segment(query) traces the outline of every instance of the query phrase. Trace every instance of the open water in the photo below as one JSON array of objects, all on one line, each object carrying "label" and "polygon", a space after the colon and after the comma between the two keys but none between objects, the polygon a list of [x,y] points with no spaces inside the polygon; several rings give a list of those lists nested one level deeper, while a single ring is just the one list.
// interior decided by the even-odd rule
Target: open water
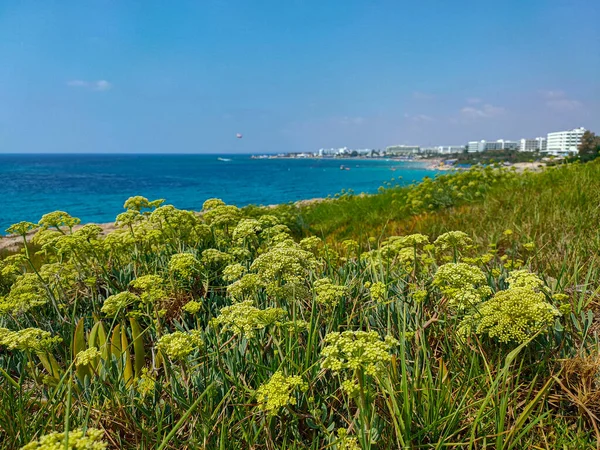
[{"label": "open water", "polygon": [[[24,220],[37,222],[43,214],[56,210],[66,211],[84,222],[104,223],[113,221],[116,215],[123,211],[123,203],[129,196],[142,195],[150,199],[162,198],[177,208],[199,210],[206,199],[216,197],[235,205],[261,204],[266,205],[334,195],[344,189],[351,189],[356,193],[373,193],[385,182],[394,178],[401,184],[408,184],[434,174],[418,163],[385,160],[293,159],[252,159],[247,155],[66,155],[14,155],[0,154],[0,235],[11,224]],[[342,163],[351,170],[339,170]],[[218,157],[231,160],[222,162]]]}]

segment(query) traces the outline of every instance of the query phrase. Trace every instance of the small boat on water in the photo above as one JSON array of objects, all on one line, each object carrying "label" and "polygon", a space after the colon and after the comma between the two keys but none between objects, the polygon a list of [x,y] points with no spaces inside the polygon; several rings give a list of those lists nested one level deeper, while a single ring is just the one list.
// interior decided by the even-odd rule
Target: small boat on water
[{"label": "small boat on water", "polygon": [[348,167],[344,167],[346,166],[342,165],[340,166],[340,170],[350,170],[350,168]]},{"label": "small boat on water", "polygon": [[228,162],[232,161],[232,159],[219,157],[216,159],[220,161]]}]

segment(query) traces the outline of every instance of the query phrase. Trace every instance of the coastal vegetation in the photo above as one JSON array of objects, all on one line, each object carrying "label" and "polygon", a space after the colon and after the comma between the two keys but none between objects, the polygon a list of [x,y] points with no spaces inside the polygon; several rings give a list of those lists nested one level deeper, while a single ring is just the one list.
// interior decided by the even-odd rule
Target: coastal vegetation
[{"label": "coastal vegetation", "polygon": [[373,196],[344,192],[335,198],[303,205],[238,208],[210,198],[196,214],[138,196],[127,200],[110,233],[58,210],[42,217],[38,223],[19,222],[7,231],[23,237],[23,250],[0,259],[0,448],[319,449],[463,448],[467,449],[590,448],[600,444],[600,368],[597,313],[600,290],[600,267],[597,260],[600,243],[600,163],[553,166],[535,174],[488,166],[449,173],[406,186],[391,181]]}]

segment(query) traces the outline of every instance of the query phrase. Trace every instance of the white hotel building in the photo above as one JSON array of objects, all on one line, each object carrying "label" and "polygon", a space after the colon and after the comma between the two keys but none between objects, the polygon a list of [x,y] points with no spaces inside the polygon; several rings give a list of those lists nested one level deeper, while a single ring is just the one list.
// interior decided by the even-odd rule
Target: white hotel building
[{"label": "white hotel building", "polygon": [[520,139],[519,151],[524,152],[531,152],[542,151],[542,152],[546,151],[547,143],[546,138],[542,137],[538,137],[534,139]]},{"label": "white hotel building", "polygon": [[581,142],[582,137],[586,129],[582,127],[571,130],[565,131],[548,133],[547,138],[547,145],[546,152],[551,155],[566,155],[573,154],[578,152],[578,147]]},{"label": "white hotel building", "polygon": [[519,143],[512,141],[499,139],[501,140],[487,142],[486,140],[476,141],[472,141],[468,142],[467,147],[467,152],[472,153],[481,152],[491,150],[517,150],[519,147]]}]

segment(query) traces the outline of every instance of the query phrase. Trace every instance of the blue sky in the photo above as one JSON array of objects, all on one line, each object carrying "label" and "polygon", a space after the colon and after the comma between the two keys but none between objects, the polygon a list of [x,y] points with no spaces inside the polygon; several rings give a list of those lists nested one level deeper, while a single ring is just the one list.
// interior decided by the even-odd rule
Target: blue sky
[{"label": "blue sky", "polygon": [[[52,1],[0,0],[0,152],[122,152],[192,153],[310,151],[323,147],[379,148],[392,144],[449,145],[476,139],[517,139],[580,126],[600,132],[600,4],[597,0],[411,1],[258,0],[144,1],[120,0]],[[235,139],[236,132],[244,133],[244,139]]]}]

